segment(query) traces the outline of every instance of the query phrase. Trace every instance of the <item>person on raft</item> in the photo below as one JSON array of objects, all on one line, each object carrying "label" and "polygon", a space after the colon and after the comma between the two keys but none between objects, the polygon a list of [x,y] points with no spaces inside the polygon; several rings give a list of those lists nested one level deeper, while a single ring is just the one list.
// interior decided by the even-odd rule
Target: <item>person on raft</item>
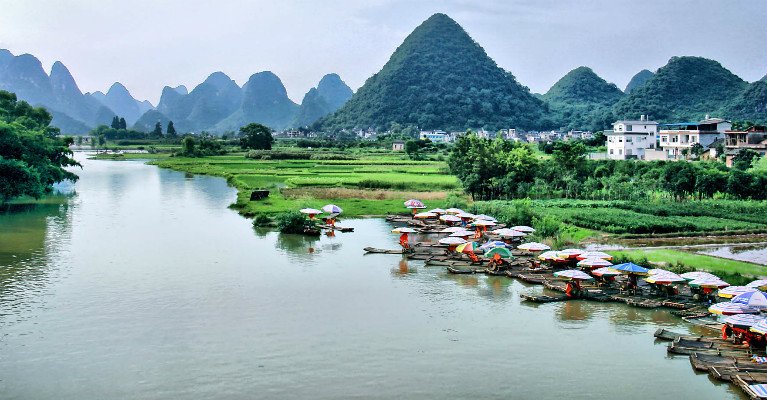
[{"label": "person on raft", "polygon": [[565,290],[565,294],[569,297],[571,298],[575,297],[579,297],[581,293],[581,289],[580,282],[577,280],[572,280],[567,282]]},{"label": "person on raft", "polygon": [[499,269],[504,266],[508,265],[508,262],[501,257],[499,253],[495,253],[488,263],[488,267],[487,268],[492,271],[498,270]]},{"label": "person on raft", "polygon": [[399,242],[403,249],[408,250],[411,248],[409,244],[408,235],[408,234],[409,233],[405,232],[401,234],[399,238]]}]

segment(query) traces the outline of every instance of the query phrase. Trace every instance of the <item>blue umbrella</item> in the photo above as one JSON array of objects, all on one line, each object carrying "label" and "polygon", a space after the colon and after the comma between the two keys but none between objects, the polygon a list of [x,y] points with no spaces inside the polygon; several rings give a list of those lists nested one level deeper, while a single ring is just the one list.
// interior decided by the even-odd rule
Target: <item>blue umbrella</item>
[{"label": "blue umbrella", "polygon": [[630,263],[625,263],[612,266],[611,268],[625,273],[638,274],[647,274],[649,270],[633,263],[629,262]]}]

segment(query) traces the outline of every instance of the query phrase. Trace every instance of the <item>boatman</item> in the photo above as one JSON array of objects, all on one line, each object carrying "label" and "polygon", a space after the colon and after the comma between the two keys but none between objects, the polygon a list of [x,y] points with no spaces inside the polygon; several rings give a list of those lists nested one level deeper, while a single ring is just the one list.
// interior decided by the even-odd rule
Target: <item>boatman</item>
[{"label": "boatman", "polygon": [[408,234],[407,232],[403,232],[400,237],[399,240],[400,245],[406,250],[410,249],[408,238]]}]

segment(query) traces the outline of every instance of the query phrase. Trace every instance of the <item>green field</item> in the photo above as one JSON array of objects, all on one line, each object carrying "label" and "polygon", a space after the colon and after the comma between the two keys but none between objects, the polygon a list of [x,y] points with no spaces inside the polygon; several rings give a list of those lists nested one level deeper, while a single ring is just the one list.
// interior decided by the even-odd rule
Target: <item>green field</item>
[{"label": "green field", "polygon": [[[295,210],[305,207],[319,208],[328,203],[336,204],[344,209],[344,216],[383,215],[390,213],[408,211],[402,206],[403,201],[413,197],[421,199],[430,207],[443,207],[448,193],[461,190],[458,180],[445,172],[446,167],[443,162],[409,160],[402,154],[384,154],[372,153],[359,155],[355,160],[276,160],[248,159],[242,154],[197,158],[168,157],[150,162],[161,167],[192,173],[225,177],[238,191],[238,198],[234,207],[247,216],[262,214],[272,215],[279,212]],[[269,198],[259,201],[250,201],[249,197],[252,190],[270,190]]]},{"label": "green field", "polygon": [[[637,259],[642,258],[646,258],[649,262],[660,263],[665,263],[672,265],[679,263],[696,270],[705,270],[714,273],[719,273],[730,274],[737,273],[742,275],[755,276],[762,276],[767,275],[767,267],[755,264],[705,255],[692,253],[671,249],[657,249],[653,250],[624,250],[608,251],[614,256],[626,256]],[[734,284],[737,282],[729,282]]]}]

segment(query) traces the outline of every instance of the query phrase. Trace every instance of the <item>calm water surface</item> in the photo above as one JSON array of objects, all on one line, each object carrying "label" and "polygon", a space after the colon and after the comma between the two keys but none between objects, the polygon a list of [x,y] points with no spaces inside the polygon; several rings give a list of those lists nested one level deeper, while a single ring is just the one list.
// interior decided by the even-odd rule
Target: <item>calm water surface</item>
[{"label": "calm water surface", "polygon": [[615,304],[572,302],[533,306],[520,303],[519,293],[542,290],[504,278],[446,275],[445,270],[385,255],[362,255],[364,246],[395,247],[397,238],[382,219],[343,221],[357,232],[314,240],[252,229],[251,223],[226,207],[236,198],[223,179],[191,176],[133,162],[87,161],[75,189],[77,194],[66,203],[0,215],[0,399],[227,399],[444,398],[701,399],[739,398],[739,392],[728,385],[712,383],[706,375],[694,373],[686,357],[667,358],[664,344],[653,342],[652,332],[661,325],[685,333],[688,327],[667,312],[630,308]]}]

